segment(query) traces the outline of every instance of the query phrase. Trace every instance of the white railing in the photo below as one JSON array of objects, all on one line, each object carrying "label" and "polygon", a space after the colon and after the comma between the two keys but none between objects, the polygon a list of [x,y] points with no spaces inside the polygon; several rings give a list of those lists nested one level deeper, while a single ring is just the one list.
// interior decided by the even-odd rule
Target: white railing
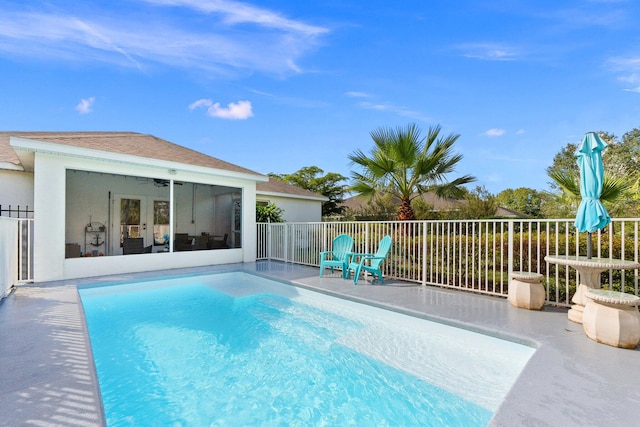
[{"label": "white railing", "polygon": [[[575,270],[546,263],[543,258],[548,254],[586,255],[587,233],[575,233],[574,219],[548,220],[478,220],[397,222],[393,221],[367,222],[283,223],[258,224],[258,259],[268,259],[319,267],[319,252],[330,249],[333,238],[344,232],[355,238],[355,252],[375,252],[379,240],[388,233],[393,239],[392,249],[383,267],[384,277],[499,296],[507,296],[510,271],[540,272],[544,275],[547,292],[547,302],[559,305],[569,305],[577,279]],[[638,226],[640,219],[614,219],[611,224],[593,235],[593,256],[639,261]],[[602,275],[602,287],[638,294],[638,271],[612,270]]]},{"label": "white railing", "polygon": [[33,235],[34,219],[18,219],[18,282],[33,282],[33,266],[34,262],[33,257]]},{"label": "white railing", "polygon": [[[355,238],[355,252],[376,252],[378,242],[385,234],[393,237],[393,246],[383,267],[385,277],[428,285],[440,286],[493,295],[507,296],[510,271],[540,272],[544,275],[547,294],[547,302],[560,305],[569,305],[578,278],[575,269],[544,262],[545,255],[586,255],[587,233],[576,233],[573,219],[539,220],[467,220],[451,221],[286,223],[258,224],[257,258],[275,260],[319,267],[319,252],[330,249],[334,237],[344,232]],[[0,217],[0,296],[4,296],[14,284],[33,280],[33,219],[20,219]],[[639,261],[640,219],[613,219],[611,224],[593,235],[593,257],[612,258]],[[640,295],[638,270],[610,270],[601,275],[602,287]]]},{"label": "white railing", "polygon": [[0,298],[4,297],[14,285],[22,281],[27,281],[32,280],[32,228],[33,220],[29,219],[20,219],[0,217]]}]

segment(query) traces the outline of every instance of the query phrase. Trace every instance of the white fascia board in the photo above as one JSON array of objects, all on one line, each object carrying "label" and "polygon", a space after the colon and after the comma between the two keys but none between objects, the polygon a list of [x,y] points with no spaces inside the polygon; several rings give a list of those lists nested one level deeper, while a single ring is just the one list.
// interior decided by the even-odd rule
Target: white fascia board
[{"label": "white fascia board", "polygon": [[272,192],[268,192],[256,190],[256,196],[270,196],[286,198],[300,199],[318,201],[324,202],[330,200],[323,196],[306,196],[287,193]]},{"label": "white fascia board", "polygon": [[179,170],[179,171],[190,172],[227,177],[249,180],[260,182],[268,182],[269,178],[265,175],[246,173],[206,167],[187,164],[112,152],[40,141],[16,137],[10,137],[10,145],[15,147],[21,150],[84,158],[128,164]]},{"label": "white fascia board", "polygon": [[13,163],[7,162],[0,162],[0,169],[3,170],[22,171],[24,171],[24,169],[21,165],[17,165]]}]

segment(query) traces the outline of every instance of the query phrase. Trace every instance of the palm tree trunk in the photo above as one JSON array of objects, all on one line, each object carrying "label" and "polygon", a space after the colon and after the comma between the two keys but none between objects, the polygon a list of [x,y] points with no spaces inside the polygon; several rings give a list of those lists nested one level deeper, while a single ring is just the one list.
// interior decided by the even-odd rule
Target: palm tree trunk
[{"label": "palm tree trunk", "polygon": [[400,208],[398,214],[398,220],[403,221],[414,220],[416,219],[415,214],[411,206],[410,200],[406,199],[402,199]]}]

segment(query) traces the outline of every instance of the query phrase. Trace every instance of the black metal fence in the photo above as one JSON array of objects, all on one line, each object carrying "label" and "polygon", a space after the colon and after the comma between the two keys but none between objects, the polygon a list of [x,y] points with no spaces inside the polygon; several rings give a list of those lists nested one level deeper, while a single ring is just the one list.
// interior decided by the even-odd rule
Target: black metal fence
[{"label": "black metal fence", "polygon": [[15,207],[11,205],[0,205],[0,216],[15,218],[33,218],[34,214],[34,211],[30,209],[28,205],[23,208],[19,205]]}]

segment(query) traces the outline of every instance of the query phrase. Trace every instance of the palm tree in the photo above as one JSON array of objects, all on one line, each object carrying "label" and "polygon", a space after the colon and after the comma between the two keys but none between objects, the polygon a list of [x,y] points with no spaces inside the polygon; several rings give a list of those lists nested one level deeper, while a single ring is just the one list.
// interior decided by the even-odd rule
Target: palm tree
[{"label": "palm tree", "polygon": [[410,201],[427,192],[432,192],[441,197],[461,198],[464,194],[463,185],[475,181],[475,177],[466,175],[447,182],[447,175],[454,172],[456,164],[462,159],[462,155],[453,153],[452,146],[460,136],[451,134],[444,138],[440,136],[440,126],[430,127],[426,138],[422,139],[420,128],[415,124],[411,124],[404,128],[380,128],[370,133],[375,145],[368,156],[359,149],[349,155],[350,161],[361,168],[361,172],[351,172],[353,183],[349,190],[371,199],[383,194],[390,194],[398,198],[401,204],[398,215],[398,220],[412,220],[416,218]]},{"label": "palm tree", "polygon": [[[630,197],[628,190],[630,186],[626,179],[612,178],[605,175],[600,200],[606,205],[608,209],[614,212],[622,208],[618,204]],[[566,195],[574,202],[576,208],[581,199],[579,176],[572,172],[562,171],[551,171],[547,174],[563,192]]]}]

